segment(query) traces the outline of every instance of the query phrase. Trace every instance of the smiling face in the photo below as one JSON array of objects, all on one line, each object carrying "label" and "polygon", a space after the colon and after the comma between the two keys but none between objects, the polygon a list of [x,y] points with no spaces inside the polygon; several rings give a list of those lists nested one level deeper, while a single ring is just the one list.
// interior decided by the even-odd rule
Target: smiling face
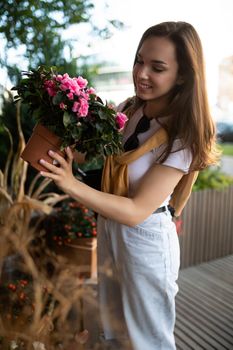
[{"label": "smiling face", "polygon": [[140,98],[148,103],[156,104],[158,106],[164,107],[168,100],[169,94],[178,81],[178,65],[176,57],[176,51],[175,46],[172,41],[164,37],[152,36],[145,40],[140,48],[136,57],[136,61],[134,66],[133,73],[136,95]]}]

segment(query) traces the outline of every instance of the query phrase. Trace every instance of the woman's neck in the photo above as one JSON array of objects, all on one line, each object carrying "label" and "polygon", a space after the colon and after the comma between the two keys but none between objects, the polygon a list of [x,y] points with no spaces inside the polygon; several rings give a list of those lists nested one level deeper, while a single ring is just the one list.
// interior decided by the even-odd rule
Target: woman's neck
[{"label": "woman's neck", "polygon": [[165,99],[161,99],[160,101],[156,100],[157,101],[152,100],[146,101],[143,108],[143,113],[150,119],[155,118],[160,115],[161,115],[161,112],[164,111],[168,103],[167,98]]},{"label": "woman's neck", "polygon": [[154,100],[151,100],[145,101],[143,108],[143,113],[150,119],[155,118],[162,115],[161,114],[167,109],[169,102],[170,97],[170,93],[167,94],[162,96]]}]

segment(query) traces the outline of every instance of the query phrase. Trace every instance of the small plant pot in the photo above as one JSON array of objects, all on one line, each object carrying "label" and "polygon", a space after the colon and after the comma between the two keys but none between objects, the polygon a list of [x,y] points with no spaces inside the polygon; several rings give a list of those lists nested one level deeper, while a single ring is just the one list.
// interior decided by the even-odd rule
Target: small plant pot
[{"label": "small plant pot", "polygon": [[66,259],[67,263],[77,266],[77,270],[82,277],[87,278],[96,278],[97,274],[97,240],[95,236],[91,238],[80,238],[74,239],[71,243],[67,243],[61,246],[54,244],[53,245],[52,249],[56,254],[61,256]]},{"label": "small plant pot", "polygon": [[54,160],[48,155],[48,151],[51,150],[59,153],[62,157],[66,156],[64,152],[60,151],[60,147],[62,143],[62,141],[59,137],[49,130],[44,126],[38,123],[33,130],[33,132],[26,146],[21,155],[21,158],[27,162],[38,171],[44,171],[47,169],[39,163],[39,160],[43,158],[43,159],[52,164]]}]

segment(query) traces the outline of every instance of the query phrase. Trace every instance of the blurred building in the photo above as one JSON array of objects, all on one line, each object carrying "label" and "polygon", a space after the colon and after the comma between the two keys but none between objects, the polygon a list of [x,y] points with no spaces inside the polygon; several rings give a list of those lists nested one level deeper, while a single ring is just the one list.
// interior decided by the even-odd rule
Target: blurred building
[{"label": "blurred building", "polygon": [[233,56],[229,56],[231,57],[224,58],[221,63],[219,67],[219,76],[218,97],[218,106],[222,111],[223,114],[225,118],[232,118],[233,120]]},{"label": "blurred building", "polygon": [[99,68],[98,73],[93,79],[93,84],[99,96],[105,101],[111,102],[117,104],[118,104],[134,94],[134,88],[132,78],[132,71],[127,68],[119,66],[106,66]]}]

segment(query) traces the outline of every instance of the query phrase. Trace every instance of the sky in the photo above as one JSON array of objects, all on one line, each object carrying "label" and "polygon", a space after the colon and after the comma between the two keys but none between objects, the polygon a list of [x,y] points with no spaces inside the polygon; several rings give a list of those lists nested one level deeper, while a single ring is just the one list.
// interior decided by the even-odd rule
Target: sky
[{"label": "sky", "polygon": [[[218,72],[220,62],[226,57],[233,55],[233,0],[143,0],[139,1],[133,0],[94,0],[95,6],[95,20],[97,24],[101,25],[103,18],[113,18],[118,19],[124,22],[126,28],[122,32],[116,31],[112,38],[104,42],[96,39],[92,42],[91,48],[87,50],[87,53],[99,52],[105,59],[113,60],[122,66],[131,69],[135,52],[139,41],[144,31],[150,26],[165,21],[185,21],[191,23],[196,29],[201,39],[205,56],[208,92],[210,101],[212,105],[216,103],[218,84]],[[77,54],[84,50],[85,51],[84,47],[80,44],[77,48]],[[105,7],[107,2],[108,8]]]}]

